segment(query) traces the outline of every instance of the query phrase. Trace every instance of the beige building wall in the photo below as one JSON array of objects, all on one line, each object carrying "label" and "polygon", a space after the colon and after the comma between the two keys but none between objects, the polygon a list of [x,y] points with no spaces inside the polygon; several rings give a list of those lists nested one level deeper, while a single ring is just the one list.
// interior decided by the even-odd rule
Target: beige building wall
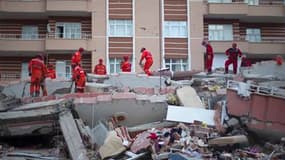
[{"label": "beige building wall", "polygon": [[151,68],[151,70],[157,70],[159,67],[160,45],[160,41],[159,37],[160,33],[160,5],[159,0],[135,0],[135,33],[136,31],[135,40],[135,47],[136,65],[136,72],[141,72],[143,71],[139,65],[140,56],[141,56],[140,50],[143,46],[153,54],[154,62],[154,63]]},{"label": "beige building wall", "polygon": [[106,21],[106,0],[97,0],[95,1],[93,0],[92,6],[91,8],[93,9],[92,14],[92,39],[89,43],[89,48],[92,52],[92,72],[94,67],[97,64],[99,59],[101,58],[105,61],[103,62],[106,63],[106,28],[107,30]]},{"label": "beige building wall", "polygon": [[204,26],[203,17],[204,12],[203,7],[204,9],[204,5],[203,1],[190,1],[189,7],[190,7],[190,39],[191,59],[191,69],[194,70],[202,70],[204,67],[203,52],[204,54],[205,48],[201,45],[201,41],[203,40],[203,30]]}]

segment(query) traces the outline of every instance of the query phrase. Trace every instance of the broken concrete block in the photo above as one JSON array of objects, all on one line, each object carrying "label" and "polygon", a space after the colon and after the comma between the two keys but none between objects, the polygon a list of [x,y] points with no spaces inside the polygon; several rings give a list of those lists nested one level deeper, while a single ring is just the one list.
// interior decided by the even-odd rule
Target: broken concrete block
[{"label": "broken concrete block", "polygon": [[150,139],[146,138],[149,137],[150,133],[148,132],[144,132],[138,135],[137,136],[135,140],[131,146],[130,150],[134,153],[137,153],[143,149],[145,149],[149,147],[150,145],[151,147]]},{"label": "broken concrete block", "polygon": [[118,137],[116,132],[114,131],[112,131],[108,133],[107,137],[104,142],[104,144],[100,147],[99,152],[102,159],[113,156],[118,155],[126,150],[125,146],[124,146],[122,141],[120,137]]},{"label": "broken concrete block", "polygon": [[99,121],[98,125],[97,125],[91,130],[91,134],[92,144],[98,144],[96,145],[101,146],[103,145],[109,131],[107,127],[101,122]]},{"label": "broken concrete block", "polygon": [[221,137],[209,140],[208,143],[211,146],[224,146],[238,144],[247,144],[248,142],[248,138],[244,135],[238,135],[236,136],[231,136],[225,137]]},{"label": "broken concrete block", "polygon": [[179,100],[183,106],[194,107],[201,108],[205,108],[205,107],[196,92],[195,89],[190,86],[187,86],[177,89],[177,95]]},{"label": "broken concrete block", "polygon": [[85,92],[92,92],[101,93],[110,92],[112,86],[110,84],[94,83],[86,83],[85,90]]}]

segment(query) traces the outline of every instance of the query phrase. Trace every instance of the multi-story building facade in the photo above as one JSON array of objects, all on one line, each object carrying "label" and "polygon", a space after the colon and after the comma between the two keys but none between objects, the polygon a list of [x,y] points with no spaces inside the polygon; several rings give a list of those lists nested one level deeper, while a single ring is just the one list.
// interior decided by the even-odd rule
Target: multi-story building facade
[{"label": "multi-story building facade", "polygon": [[215,54],[214,67],[223,67],[225,58],[224,51],[231,46],[232,41],[237,42],[239,48],[253,60],[273,58],[276,54],[285,55],[285,13],[284,0],[210,0],[206,1],[198,0],[0,0],[0,68],[1,78],[13,78],[28,77],[27,65],[29,60],[38,53],[44,53],[46,57],[46,63],[51,63],[56,65],[58,77],[69,77],[70,71],[70,60],[73,53],[81,46],[85,49],[83,56],[83,67],[88,72],[92,71],[99,58],[103,59],[106,64],[109,73],[120,72],[120,62],[124,55],[129,55],[131,59],[133,72],[142,72],[138,62],[140,58],[140,50],[143,46],[152,52],[154,59],[152,70],[167,67],[174,71],[195,69],[204,70],[204,54],[205,48],[201,46],[201,41],[208,38],[214,49]]}]

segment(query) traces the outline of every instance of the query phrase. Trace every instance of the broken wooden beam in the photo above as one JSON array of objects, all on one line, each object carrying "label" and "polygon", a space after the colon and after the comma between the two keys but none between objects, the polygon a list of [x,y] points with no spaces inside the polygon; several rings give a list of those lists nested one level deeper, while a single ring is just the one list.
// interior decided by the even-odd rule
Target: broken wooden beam
[{"label": "broken wooden beam", "polygon": [[59,122],[61,129],[62,132],[64,136],[64,138],[67,144],[70,155],[73,160],[88,160],[87,152],[82,140],[79,132],[74,119],[70,111],[65,111],[67,112],[62,112],[59,117]]}]

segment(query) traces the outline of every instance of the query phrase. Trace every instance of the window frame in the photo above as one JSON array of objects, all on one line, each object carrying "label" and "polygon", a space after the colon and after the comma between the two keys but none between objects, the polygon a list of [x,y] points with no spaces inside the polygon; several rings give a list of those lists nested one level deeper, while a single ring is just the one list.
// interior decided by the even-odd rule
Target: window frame
[{"label": "window frame", "polygon": [[[115,57],[110,57],[109,60],[109,64],[110,74],[115,73],[123,72],[121,70],[121,69],[120,65],[123,60],[123,58]],[[112,68],[114,68],[113,71],[112,73]]]},{"label": "window frame", "polygon": [[[21,29],[21,39],[26,40],[35,40],[39,39],[39,27],[36,25],[23,25]],[[33,31],[33,29],[34,29],[36,30]],[[29,30],[30,28],[31,30]]]},{"label": "window frame", "polygon": [[[124,20],[116,19],[112,19],[110,20],[109,21],[108,32],[108,36],[111,37],[132,37],[133,35],[133,21],[131,20]],[[119,30],[121,29],[123,33],[119,33]],[[120,28],[121,27],[123,28]]]},{"label": "window frame", "polygon": [[[188,70],[188,59],[186,58],[166,58],[165,61],[165,66],[169,68],[172,71],[184,71]],[[177,65],[181,67],[177,70],[174,70],[173,67],[174,66]]]},{"label": "window frame", "polygon": [[[208,24],[208,39],[211,41],[232,41],[233,39],[233,25],[231,24]],[[212,30],[211,28],[216,28]],[[225,28],[228,27],[228,29]],[[227,32],[229,33],[226,33]]]},{"label": "window frame", "polygon": [[[164,24],[164,37],[169,38],[187,38],[188,36],[188,32],[187,21],[165,21]],[[174,28],[178,28],[178,32],[173,32]]]},{"label": "window frame", "polygon": [[[259,28],[246,28],[246,41],[251,42],[261,42],[261,29]],[[249,33],[250,32],[252,33]]]},{"label": "window frame", "polygon": [[[69,39],[82,39],[82,24],[79,22],[56,22],[56,27],[55,34],[56,38]],[[58,32],[58,28],[61,27],[63,27],[63,32]],[[76,32],[72,32],[72,30],[80,30]],[[62,37],[60,36],[62,33]],[[75,28],[78,27],[80,28]]]}]

